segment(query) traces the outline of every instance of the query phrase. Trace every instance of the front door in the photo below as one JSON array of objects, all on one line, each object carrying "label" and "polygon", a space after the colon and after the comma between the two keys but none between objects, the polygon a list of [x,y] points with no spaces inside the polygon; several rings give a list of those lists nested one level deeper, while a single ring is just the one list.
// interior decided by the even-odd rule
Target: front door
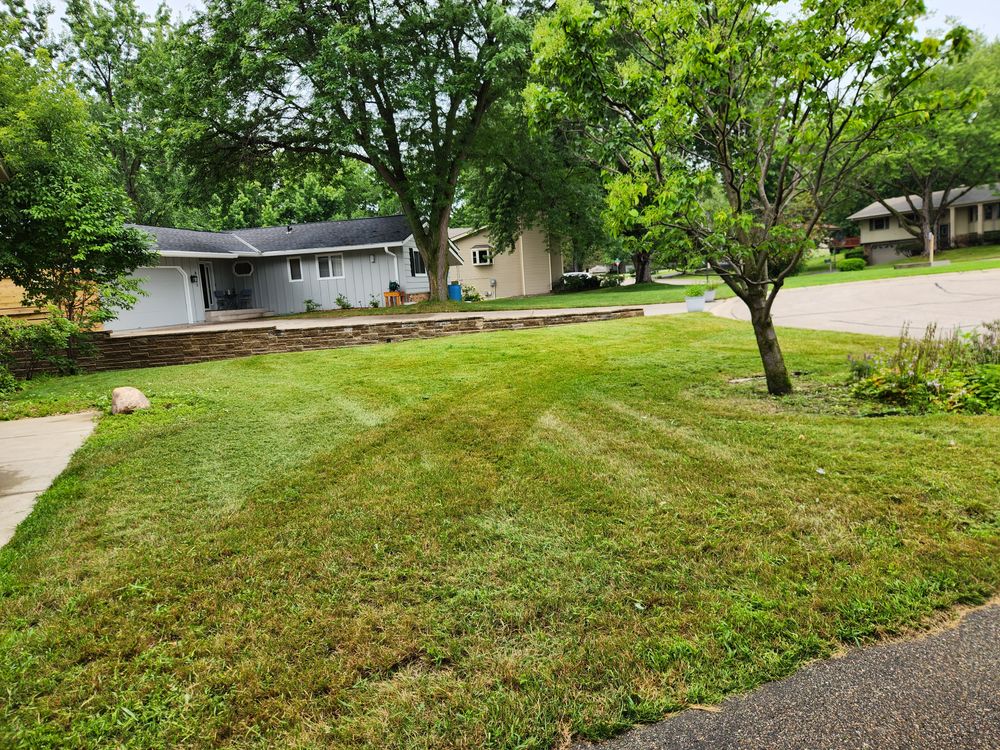
[{"label": "front door", "polygon": [[213,291],[214,289],[214,282],[211,262],[199,263],[199,272],[204,309],[208,310],[211,309],[214,299]]}]

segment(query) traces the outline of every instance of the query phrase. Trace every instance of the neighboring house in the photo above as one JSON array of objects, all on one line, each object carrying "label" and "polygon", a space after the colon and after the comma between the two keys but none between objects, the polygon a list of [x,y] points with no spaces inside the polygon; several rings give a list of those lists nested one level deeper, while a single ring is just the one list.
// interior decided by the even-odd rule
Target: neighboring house
[{"label": "neighboring house", "polygon": [[[1000,232],[1000,196],[991,184],[973,188],[954,201],[940,219],[937,235],[937,247],[941,249],[993,239],[991,233]],[[879,202],[874,202],[847,218],[860,226],[860,243],[865,249],[870,263],[891,262],[919,250],[922,241],[906,230],[896,216]],[[914,208],[918,210],[923,206],[922,198],[900,196],[886,200],[888,204],[902,214],[909,215]],[[937,191],[932,194],[933,206],[939,205],[944,191]],[[1000,242],[1000,234],[995,237]]]},{"label": "neighboring house", "polygon": [[473,287],[485,298],[498,298],[542,294],[551,291],[553,282],[562,275],[562,259],[560,253],[549,253],[544,233],[537,230],[527,230],[519,236],[512,251],[495,253],[485,229],[465,228],[454,228],[449,231],[449,236],[462,258],[462,264],[450,267],[449,280]]}]

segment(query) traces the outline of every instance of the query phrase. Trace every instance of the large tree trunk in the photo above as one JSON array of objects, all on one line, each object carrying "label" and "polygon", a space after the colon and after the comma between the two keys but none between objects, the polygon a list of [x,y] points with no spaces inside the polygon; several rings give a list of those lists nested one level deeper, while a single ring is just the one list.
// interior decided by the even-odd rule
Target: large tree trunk
[{"label": "large tree trunk", "polygon": [[785,395],[791,393],[792,386],[774,328],[766,291],[756,287],[751,287],[747,303],[750,310],[751,320],[755,334],[759,352],[764,369],[768,390],[771,395]]},{"label": "large tree trunk", "polygon": [[635,269],[635,280],[636,284],[645,283],[652,283],[651,253],[644,251],[633,253],[633,262]]}]

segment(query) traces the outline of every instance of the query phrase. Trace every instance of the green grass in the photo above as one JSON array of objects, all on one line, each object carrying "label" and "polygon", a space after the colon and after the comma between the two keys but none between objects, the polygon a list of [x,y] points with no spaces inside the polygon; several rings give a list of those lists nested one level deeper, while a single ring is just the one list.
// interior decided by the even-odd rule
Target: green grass
[{"label": "green grass", "polygon": [[693,703],[710,703],[789,673],[808,660],[920,621],[940,607],[983,600],[1000,585],[999,418],[951,416],[868,418],[820,413],[815,395],[844,381],[845,354],[876,346],[878,339],[785,329],[780,336],[792,367],[812,373],[799,381],[802,395],[781,402],[762,397],[758,382],[731,386],[729,379],[760,371],[750,327],[705,316],[680,316],[479,335],[40,381],[3,407],[6,417],[104,404],[113,385],[134,384],[150,394],[155,408],[129,417],[107,417],[0,555],[0,747],[130,747],[547,748],[571,736],[601,738]]}]

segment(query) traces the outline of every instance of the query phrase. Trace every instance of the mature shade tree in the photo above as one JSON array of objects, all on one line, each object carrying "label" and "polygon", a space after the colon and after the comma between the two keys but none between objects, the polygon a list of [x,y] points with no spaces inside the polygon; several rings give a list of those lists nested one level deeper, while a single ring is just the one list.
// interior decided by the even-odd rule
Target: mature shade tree
[{"label": "mature shade tree", "polygon": [[88,117],[87,104],[42,50],[30,61],[9,44],[10,34],[0,29],[0,148],[10,180],[0,183],[0,278],[9,278],[24,289],[26,305],[56,305],[69,320],[84,326],[112,319],[115,309],[134,305],[139,286],[127,273],[153,260],[145,237],[124,225],[129,205],[98,145],[96,129]]},{"label": "mature shade tree", "polygon": [[180,67],[174,81],[175,126],[184,130],[198,153],[222,167],[276,152],[355,159],[370,166],[395,194],[427,266],[432,296],[442,300],[446,295],[448,227],[454,205],[459,177],[479,136],[486,114],[498,99],[523,77],[528,61],[531,4],[514,0],[439,0],[435,2],[362,0],[322,3],[311,0],[212,0],[185,30],[174,56]]},{"label": "mature shade tree", "polygon": [[68,0],[65,21],[68,31],[62,41],[61,54],[68,61],[78,87],[92,101],[93,117],[99,125],[104,147],[114,158],[120,182],[133,205],[133,219],[139,223],[159,219],[154,208],[158,203],[157,178],[162,180],[163,150],[161,131],[166,125],[160,116],[162,79],[167,69],[165,42],[171,28],[170,16],[164,6],[152,18],[140,11],[135,0]]},{"label": "mature shade tree", "polygon": [[926,12],[921,0],[804,0],[796,13],[774,12],[781,3],[744,0],[609,0],[597,8],[584,0],[560,0],[554,12],[537,28],[535,41],[536,107],[596,113],[587,123],[628,133],[641,158],[623,157],[644,167],[624,176],[612,190],[624,224],[637,216],[646,227],[683,232],[689,240],[676,248],[679,254],[704,258],[748,307],[770,394],[789,394],[792,386],[771,318],[772,305],[785,280],[798,267],[827,208],[869,158],[883,148],[896,120],[914,115],[903,100],[912,87],[948,55],[967,47],[967,31],[953,28],[944,41],[916,38],[916,23]]},{"label": "mature shade tree", "polygon": [[[968,57],[934,69],[915,87],[906,99],[913,109],[928,110],[928,116],[901,122],[886,149],[870,160],[859,183],[871,199],[879,201],[899,222],[900,226],[922,242],[925,254],[930,252],[930,237],[938,237],[941,224],[949,219],[951,207],[972,188],[1000,179],[1000,107],[1000,42],[978,41]],[[901,210],[887,200],[894,196],[906,196],[907,207]],[[935,191],[943,192],[938,202],[931,200]]]}]

